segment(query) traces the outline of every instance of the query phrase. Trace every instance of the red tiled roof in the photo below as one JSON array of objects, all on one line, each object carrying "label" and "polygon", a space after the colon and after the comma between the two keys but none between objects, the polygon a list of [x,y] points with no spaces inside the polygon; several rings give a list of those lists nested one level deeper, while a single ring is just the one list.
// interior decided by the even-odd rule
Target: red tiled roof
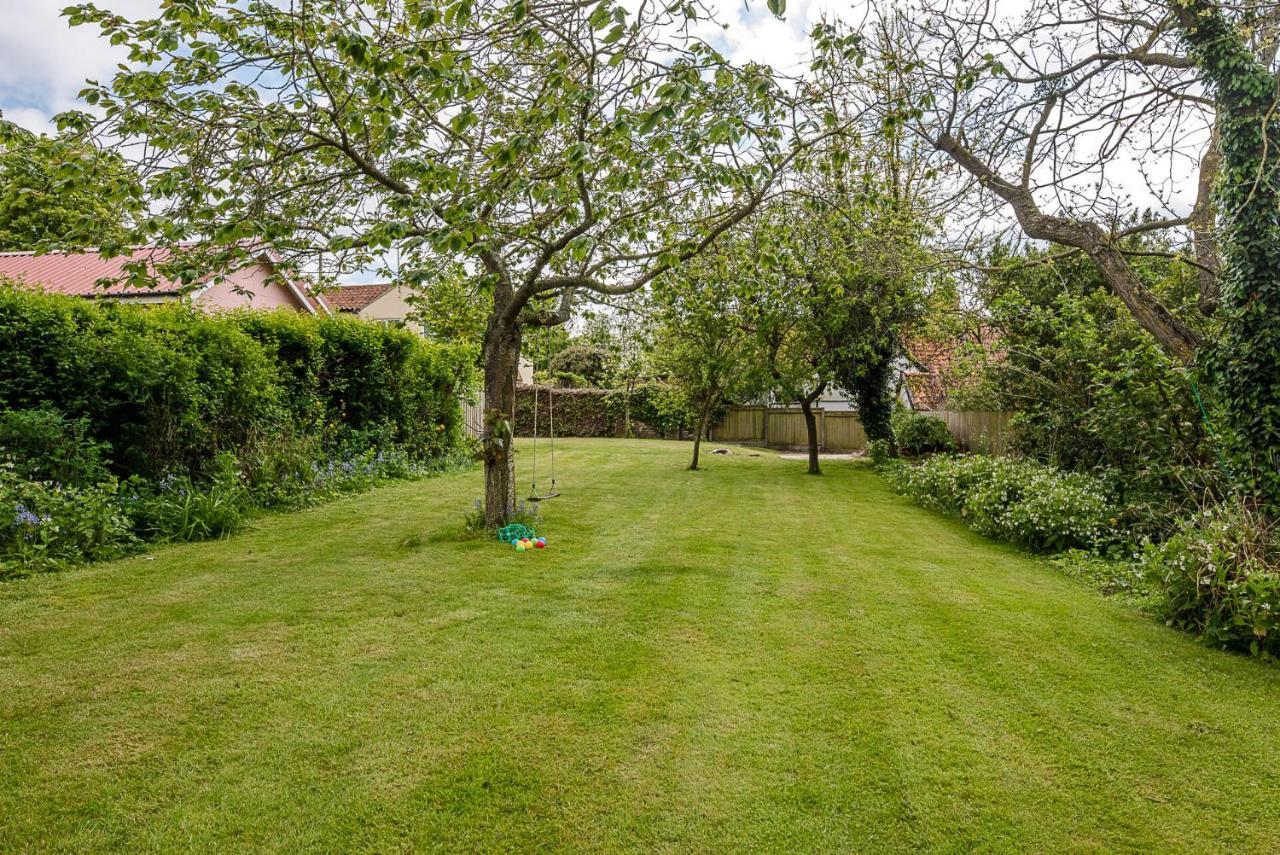
[{"label": "red tiled roof", "polygon": [[342,286],[326,295],[330,303],[340,311],[356,313],[365,308],[394,288],[392,283],[381,284],[355,285]]},{"label": "red tiled roof", "polygon": [[919,410],[940,410],[945,409],[948,391],[939,375],[931,374],[917,371],[906,371],[903,376],[909,393],[912,405]]},{"label": "red tiled roof", "polygon": [[181,293],[180,284],[158,275],[155,288],[137,288],[120,281],[102,288],[95,284],[100,280],[118,280],[126,278],[123,267],[127,262],[144,260],[151,266],[164,263],[170,256],[169,250],[154,248],[140,248],[127,255],[104,259],[95,252],[34,254],[30,252],[12,252],[0,253],[0,277],[21,281],[29,285],[38,286],[49,292],[75,296],[109,295],[114,296],[171,296]]},{"label": "red tiled roof", "polygon": [[903,376],[913,405],[920,410],[945,410],[949,393],[957,386],[956,361],[966,346],[975,346],[986,354],[987,359],[998,359],[1004,354],[999,345],[999,332],[991,326],[984,324],[951,340],[912,339],[904,343],[908,356],[919,369],[903,371]]}]

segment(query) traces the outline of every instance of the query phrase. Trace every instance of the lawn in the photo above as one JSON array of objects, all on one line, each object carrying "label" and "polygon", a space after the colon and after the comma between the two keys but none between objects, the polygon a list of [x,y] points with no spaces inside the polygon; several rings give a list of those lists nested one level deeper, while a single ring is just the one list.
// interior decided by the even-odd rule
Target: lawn
[{"label": "lawn", "polygon": [[687,444],[580,440],[558,445],[562,497],[545,508],[550,550],[520,555],[493,542],[456,539],[462,513],[479,493],[479,471],[388,487],[302,513],[262,518],[251,532],[225,541],[170,547],[128,560],[0,585],[0,851],[177,850],[194,851],[629,850],[1258,851],[1274,848],[1280,829],[1280,668],[1209,650],[1052,569],[895,497],[869,468],[842,460],[817,479],[769,453],[707,457],[707,471],[686,472]]}]

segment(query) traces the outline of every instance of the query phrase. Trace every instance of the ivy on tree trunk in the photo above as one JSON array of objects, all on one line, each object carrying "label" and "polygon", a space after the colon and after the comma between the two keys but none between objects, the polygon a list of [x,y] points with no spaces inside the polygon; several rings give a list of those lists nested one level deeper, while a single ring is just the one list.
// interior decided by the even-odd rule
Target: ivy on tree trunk
[{"label": "ivy on tree trunk", "polygon": [[1207,0],[1170,0],[1179,27],[1217,100],[1221,154],[1217,191],[1222,220],[1220,294],[1221,335],[1204,353],[1203,362],[1219,399],[1228,426],[1226,441],[1232,479],[1240,491],[1273,507],[1280,503],[1280,474],[1276,452],[1280,445],[1280,132],[1276,125],[1280,94],[1276,76],[1256,57],[1245,34],[1236,29],[1217,5]]}]

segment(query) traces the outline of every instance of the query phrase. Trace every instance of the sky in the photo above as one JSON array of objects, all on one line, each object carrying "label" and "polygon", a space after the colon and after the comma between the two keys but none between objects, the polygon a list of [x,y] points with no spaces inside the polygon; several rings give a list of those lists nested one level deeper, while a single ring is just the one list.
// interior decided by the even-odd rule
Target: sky
[{"label": "sky", "polygon": [[[112,46],[91,27],[69,27],[59,11],[72,0],[0,0],[0,113],[32,131],[53,131],[52,115],[79,106],[77,95],[86,78],[107,79],[126,57],[122,48]],[[861,20],[865,0],[789,0],[785,21],[769,14],[764,0],[706,0],[727,27],[701,33],[736,62],[759,61],[788,74],[801,73],[808,63],[807,33],[822,16],[842,16],[847,20]],[[155,12],[160,0],[98,0],[99,4],[127,17],[143,17]],[[1117,164],[1122,182],[1141,205],[1151,198],[1133,164]],[[1175,191],[1176,207],[1188,207],[1195,187],[1188,181]],[[1027,0],[997,0],[1000,12],[1013,15],[1026,8]],[[1141,152],[1132,152],[1129,159],[1141,158]]]},{"label": "sky", "polygon": [[[111,46],[91,27],[70,28],[60,12],[71,0],[0,0],[0,109],[7,118],[28,129],[38,131],[52,130],[51,118],[54,114],[78,106],[77,95],[87,78],[106,79],[126,56],[121,48]],[[157,7],[155,0],[108,0],[101,5],[126,15],[143,15]]]},{"label": "sky", "polygon": [[[69,27],[59,12],[72,0],[0,0],[0,109],[7,118],[33,131],[52,130],[51,116],[79,105],[76,97],[86,79],[107,79],[125,56],[122,49],[109,45],[92,27]],[[823,13],[849,8],[836,0],[789,0],[787,19],[781,22],[768,13],[763,0],[753,0],[749,6],[741,0],[717,0],[711,4],[729,28],[717,36],[718,46],[736,60],[766,62],[787,73],[799,70],[806,62],[807,31]],[[99,5],[129,17],[143,16],[157,9],[157,0],[98,0]]]}]

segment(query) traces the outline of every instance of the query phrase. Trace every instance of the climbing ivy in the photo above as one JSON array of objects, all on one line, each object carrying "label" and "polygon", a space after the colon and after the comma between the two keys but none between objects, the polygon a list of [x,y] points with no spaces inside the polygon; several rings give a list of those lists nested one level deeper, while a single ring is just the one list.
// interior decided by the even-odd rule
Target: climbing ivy
[{"label": "climbing ivy", "polygon": [[1222,217],[1221,336],[1203,353],[1202,362],[1219,398],[1228,427],[1226,442],[1231,475],[1241,492],[1274,507],[1280,504],[1280,471],[1276,454],[1280,446],[1280,132],[1274,120],[1278,99],[1277,79],[1250,48],[1247,20],[1232,22],[1211,0],[1169,0],[1178,25],[1216,99],[1222,159],[1217,190]]},{"label": "climbing ivy", "polygon": [[845,360],[836,373],[836,383],[853,396],[858,416],[868,440],[882,440],[888,443],[892,452],[894,439],[890,421],[896,396],[893,384],[894,363],[899,351],[896,333],[887,332],[877,340],[867,343],[862,361]]}]

